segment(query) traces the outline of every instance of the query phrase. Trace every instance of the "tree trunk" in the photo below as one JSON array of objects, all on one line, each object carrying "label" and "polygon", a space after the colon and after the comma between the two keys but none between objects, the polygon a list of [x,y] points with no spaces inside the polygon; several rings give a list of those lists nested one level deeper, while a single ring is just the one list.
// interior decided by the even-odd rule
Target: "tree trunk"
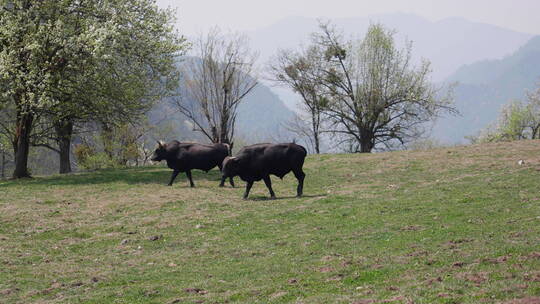
[{"label": "tree trunk", "polygon": [[537,125],[537,126],[533,128],[532,133],[532,138],[530,139],[536,139],[538,134],[538,136],[539,140],[540,138],[540,134],[539,134],[540,129],[540,125]]},{"label": "tree trunk", "polygon": [[374,137],[372,132],[366,131],[361,131],[360,134],[360,153],[370,153],[374,147]]},{"label": "tree trunk", "polygon": [[105,123],[103,123],[102,126],[101,136],[103,144],[104,151],[111,161],[115,161],[113,142],[112,135],[113,137],[113,131],[111,127]]},{"label": "tree trunk", "polygon": [[372,145],[371,141],[362,141],[360,144],[361,150],[360,148],[360,153],[369,153],[371,152],[373,148],[373,143]]},{"label": "tree trunk", "polygon": [[14,149],[15,169],[13,175],[14,179],[20,178],[31,177],[28,168],[28,160],[30,144],[30,137],[34,116],[29,113],[18,113],[17,117],[15,138],[14,139]]},{"label": "tree trunk", "polygon": [[3,149],[1,150],[2,156],[1,163],[0,178],[3,179],[5,178],[5,163],[6,165],[5,156],[5,152]]},{"label": "tree trunk", "polygon": [[319,135],[319,131],[316,114],[312,111],[312,127],[314,143],[314,146],[316,154],[320,154],[320,146]]},{"label": "tree trunk", "polygon": [[229,115],[226,109],[225,108],[222,112],[220,124],[219,137],[219,142],[222,143],[229,144],[232,139],[228,138],[229,132],[228,128],[229,120]]},{"label": "tree trunk", "polygon": [[73,122],[70,120],[64,120],[56,123],[55,127],[58,138],[59,151],[60,165],[59,173],[61,174],[72,173],[70,158],[70,154],[71,140],[73,132]]}]

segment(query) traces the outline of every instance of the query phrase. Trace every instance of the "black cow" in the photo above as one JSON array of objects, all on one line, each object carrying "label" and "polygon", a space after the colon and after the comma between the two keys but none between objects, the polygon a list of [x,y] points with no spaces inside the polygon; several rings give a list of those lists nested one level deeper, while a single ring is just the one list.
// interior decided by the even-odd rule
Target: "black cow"
[{"label": "black cow", "polygon": [[[158,146],[151,158],[152,161],[159,161],[166,160],[169,168],[174,169],[168,186],[172,186],[174,180],[180,172],[185,172],[189,180],[191,188],[194,187],[191,172],[192,169],[199,169],[207,172],[217,166],[221,171],[223,161],[229,154],[229,145],[225,144],[212,144],[184,143],[174,140],[168,143],[158,142]],[[220,187],[224,186],[225,177],[221,179]],[[234,187],[233,177],[230,177],[230,184]]]},{"label": "black cow", "polygon": [[297,196],[300,197],[303,191],[303,183],[305,176],[302,168],[307,152],[305,148],[299,145],[293,143],[275,144],[265,144],[258,144],[244,147],[235,157],[226,157],[223,163],[223,180],[227,177],[231,178],[238,175],[243,180],[247,182],[245,192],[243,198],[247,199],[250,190],[254,182],[263,179],[270,193],[271,199],[275,199],[275,194],[271,186],[270,174],[276,175],[281,179],[292,170],[299,183],[297,189]]}]

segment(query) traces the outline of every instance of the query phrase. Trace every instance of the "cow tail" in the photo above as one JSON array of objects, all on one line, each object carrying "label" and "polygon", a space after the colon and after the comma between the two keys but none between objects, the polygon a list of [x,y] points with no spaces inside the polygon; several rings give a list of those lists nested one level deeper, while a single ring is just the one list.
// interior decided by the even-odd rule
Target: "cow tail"
[{"label": "cow tail", "polygon": [[226,146],[228,154],[228,156],[232,156],[232,153],[230,145],[226,143],[223,144]]}]

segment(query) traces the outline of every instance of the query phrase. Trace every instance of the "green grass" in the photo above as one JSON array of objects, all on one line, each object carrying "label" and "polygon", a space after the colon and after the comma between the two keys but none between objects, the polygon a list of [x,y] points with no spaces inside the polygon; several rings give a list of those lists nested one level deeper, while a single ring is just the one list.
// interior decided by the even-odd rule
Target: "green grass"
[{"label": "green grass", "polygon": [[[64,176],[41,177],[18,181],[0,181],[0,303],[382,303],[494,303],[540,297],[540,141],[522,142],[439,149],[431,151],[399,152],[364,155],[331,155],[309,156],[306,162],[305,198],[295,199],[296,180],[291,174],[282,181],[274,177],[273,184],[278,200],[270,200],[263,182],[256,183],[249,200],[242,200],[243,182],[236,188],[218,188],[219,172],[194,173],[195,189],[188,188],[185,176],[180,175],[173,187],[166,187],[171,170],[160,167],[109,170]],[[525,166],[517,165],[519,159],[525,160]]]}]

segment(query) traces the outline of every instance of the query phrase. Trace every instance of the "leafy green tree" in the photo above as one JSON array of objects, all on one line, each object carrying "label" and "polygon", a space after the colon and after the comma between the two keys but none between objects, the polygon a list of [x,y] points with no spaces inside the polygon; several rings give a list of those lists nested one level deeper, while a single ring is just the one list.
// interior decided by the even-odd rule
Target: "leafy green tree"
[{"label": "leafy green tree", "polygon": [[527,139],[540,139],[540,85],[536,90],[527,93],[527,102],[514,101],[506,105],[502,108],[497,122],[493,125],[489,126],[484,130],[482,130],[478,136],[470,138],[473,142],[488,142],[509,141]]},{"label": "leafy green tree", "polygon": [[3,24],[0,30],[0,87],[8,88],[2,92],[1,101],[14,104],[15,111],[14,153],[16,166],[13,176],[17,178],[29,176],[27,165],[31,134],[35,121],[45,116],[55,132],[61,158],[61,172],[69,172],[69,148],[74,125],[79,121],[95,120],[104,122],[127,121],[135,117],[173,88],[169,85],[175,82],[174,60],[186,47],[185,40],[172,29],[172,11],[158,9],[153,0],[84,1],[70,0],[15,0],[3,2],[0,18]]},{"label": "leafy green tree", "polygon": [[9,142],[8,138],[1,133],[0,134],[0,179],[4,179],[6,177],[5,172],[6,167],[9,162],[10,157],[9,150]]},{"label": "leafy green tree", "polygon": [[325,112],[330,126],[326,131],[335,134],[340,140],[339,144],[344,145],[352,152],[370,152],[377,146],[392,148],[399,144],[403,145],[420,137],[425,131],[426,124],[442,113],[455,111],[451,105],[451,90],[442,96],[440,89],[435,88],[429,81],[430,63],[424,60],[417,68],[411,62],[412,45],[409,41],[402,50],[395,45],[394,32],[378,24],[370,26],[364,38],[358,41],[345,41],[339,33],[329,24],[320,24],[320,32],[313,34],[312,44],[322,49],[323,61],[317,74],[322,75],[321,84],[325,89],[324,95],[328,101],[325,105]]},{"label": "leafy green tree", "polygon": [[529,129],[530,133],[530,139],[540,139],[540,83],[535,90],[527,94],[527,120],[526,124]]}]

